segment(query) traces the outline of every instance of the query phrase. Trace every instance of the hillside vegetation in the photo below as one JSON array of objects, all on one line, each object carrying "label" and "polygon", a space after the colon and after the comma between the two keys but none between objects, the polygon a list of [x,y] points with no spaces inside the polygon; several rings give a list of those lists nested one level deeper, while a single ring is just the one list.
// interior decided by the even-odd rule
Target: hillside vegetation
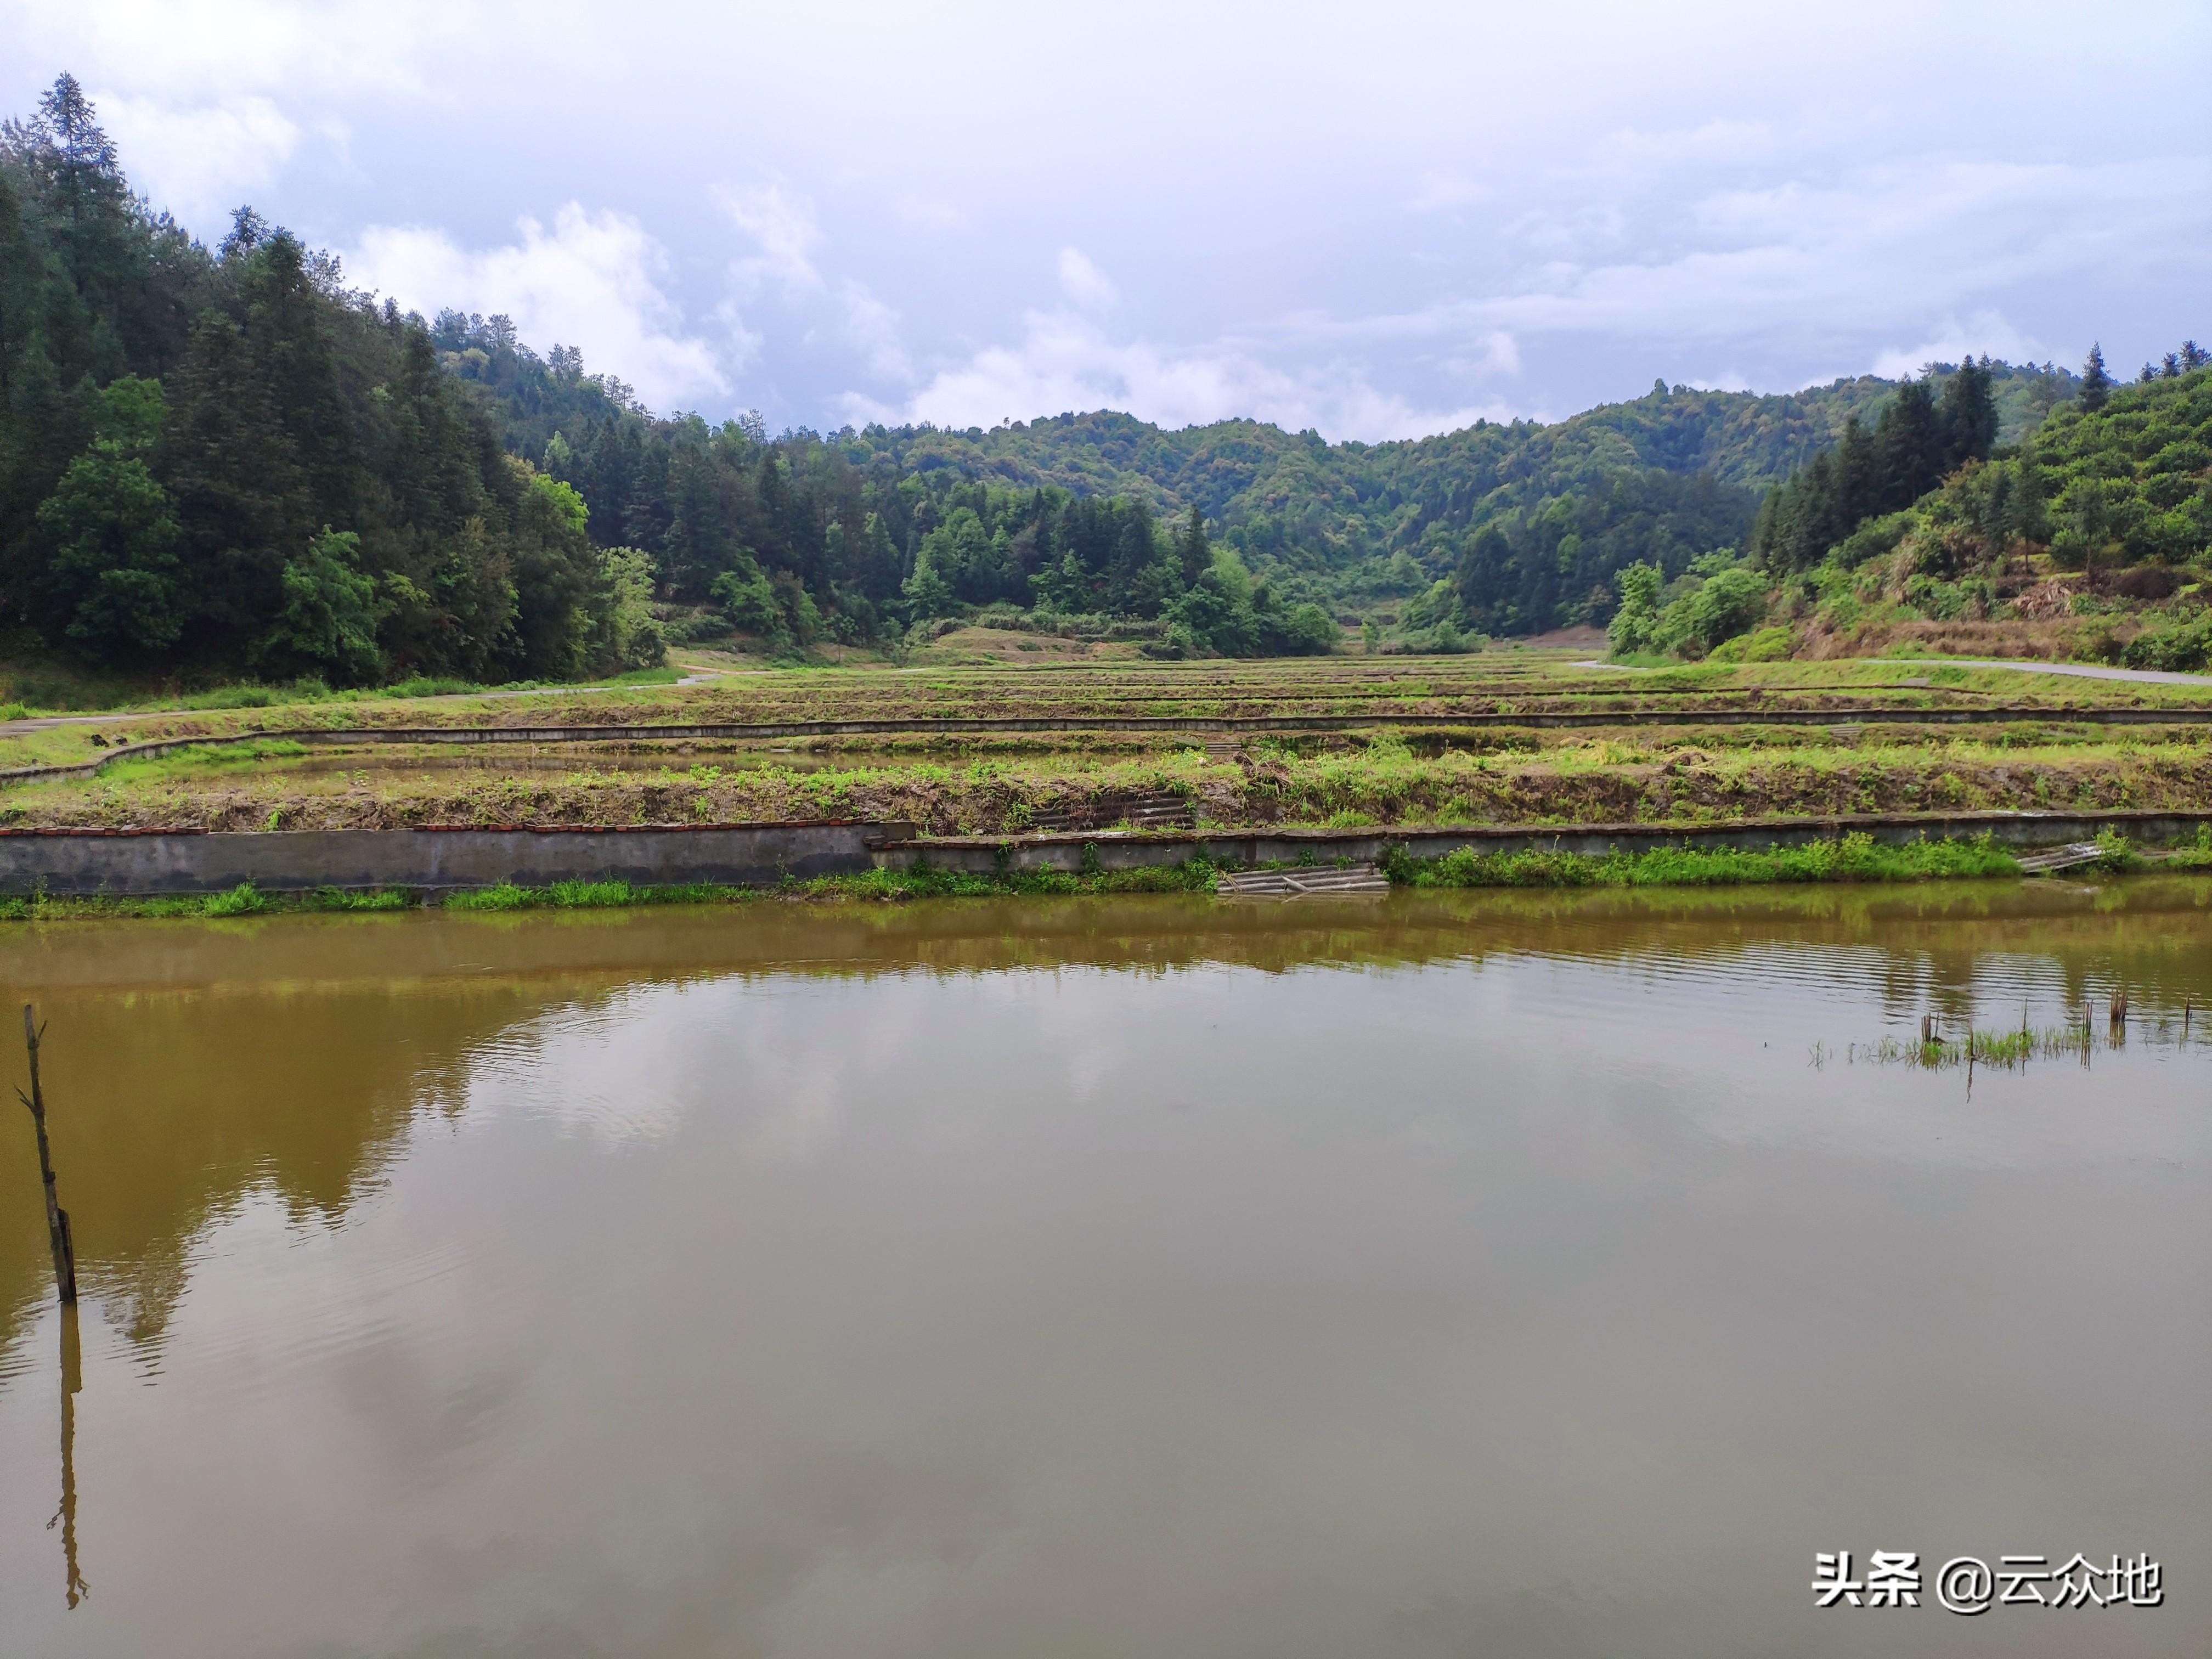
[{"label": "hillside vegetation", "polygon": [[[537,357],[505,320],[444,313],[432,326],[446,362],[493,403],[510,447],[574,484],[593,507],[595,533],[654,550],[672,597],[701,601],[722,570],[783,584],[786,624],[799,637],[817,624],[855,641],[882,627],[995,605],[1174,623],[1174,573],[1133,586],[1084,534],[1057,530],[1068,500],[1117,498],[1164,528],[1198,512],[1211,538],[1284,613],[1304,602],[1342,618],[1380,610],[1434,647],[1456,633],[1525,634],[1610,617],[1615,573],[1639,558],[1678,574],[1699,556],[1745,544],[1763,492],[1897,389],[1895,383],[1865,376],[1769,398],[1668,386],[1558,422],[1486,422],[1439,437],[1384,444],[1336,443],[1245,420],[1170,431],[1114,411],[1065,414],[986,430],[873,427],[768,441],[757,422],[651,418],[617,380],[587,374],[573,349]],[[2074,377],[2057,369],[1990,366],[2000,422],[2024,431],[2071,394]],[[964,507],[1002,547],[988,557],[931,538]],[[906,586],[924,558],[945,584]],[[1449,580],[1460,601],[1446,615],[1432,589]],[[1079,592],[1060,569],[1073,551],[1085,575]],[[811,501],[821,540],[792,503]],[[774,484],[760,471],[769,453],[781,464]],[[815,617],[802,612],[793,585],[811,596]]]},{"label": "hillside vegetation", "polygon": [[646,566],[593,547],[574,490],[501,449],[495,422],[445,373],[421,324],[341,289],[335,264],[244,210],[219,249],[209,250],[130,194],[111,145],[74,82],[64,77],[30,120],[0,128],[0,603],[15,656],[43,650],[123,671],[202,663],[224,672],[356,683],[424,672],[490,678],[568,676],[652,659]]},{"label": "hillside vegetation", "polygon": [[1942,388],[1906,387],[1870,432],[1852,422],[1840,441],[1774,490],[1763,507],[1747,560],[1711,561],[1670,581],[1650,564],[1625,569],[1612,635],[1616,650],[1697,656],[1725,646],[1729,654],[1843,654],[1919,645],[2007,655],[2075,655],[2147,668],[2199,669],[2212,657],[2212,594],[2204,585],[2212,560],[2212,366],[2191,341],[2130,386],[2114,386],[2093,354],[2080,401],[2059,409],[2016,447],[1995,447],[1990,400],[1962,374]]}]

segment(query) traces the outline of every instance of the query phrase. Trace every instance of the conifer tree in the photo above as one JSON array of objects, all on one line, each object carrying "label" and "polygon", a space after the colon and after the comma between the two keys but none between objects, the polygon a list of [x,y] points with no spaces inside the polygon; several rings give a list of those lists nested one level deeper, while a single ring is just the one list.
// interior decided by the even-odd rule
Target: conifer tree
[{"label": "conifer tree", "polygon": [[1202,516],[1198,507],[1194,503],[1184,530],[1177,543],[1177,560],[1183,586],[1188,587],[1195,584],[1212,564],[1212,552],[1206,535]]},{"label": "conifer tree", "polygon": [[1986,459],[1995,446],[1999,423],[1993,379],[1987,357],[1978,364],[1970,356],[1944,383],[1938,409],[1941,450],[1939,472],[1947,474],[1968,460]]},{"label": "conifer tree", "polygon": [[2109,399],[2112,385],[2100,344],[2094,343],[2081,376],[2079,406],[2086,412],[2094,412],[2101,409]]},{"label": "conifer tree", "polygon": [[1924,378],[1907,381],[1898,391],[1878,422],[1875,437],[1880,483],[1877,512],[1894,511],[1913,501],[1941,479],[1943,472],[1944,447],[1929,380]]}]

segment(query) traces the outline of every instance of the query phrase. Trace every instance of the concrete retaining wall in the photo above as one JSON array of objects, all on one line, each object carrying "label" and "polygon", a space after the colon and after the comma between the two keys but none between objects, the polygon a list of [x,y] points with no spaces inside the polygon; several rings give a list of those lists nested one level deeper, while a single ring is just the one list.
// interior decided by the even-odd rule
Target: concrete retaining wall
[{"label": "concrete retaining wall", "polygon": [[574,879],[623,879],[641,884],[698,883],[769,885],[784,878],[863,871],[870,867],[871,846],[911,833],[911,826],[858,821],[663,828],[353,830],[230,833],[16,831],[0,834],[0,891],[140,895],[221,891],[248,881],[266,890],[389,887],[435,890],[514,883],[533,885]]},{"label": "concrete retaining wall", "polygon": [[985,872],[1000,868],[1080,870],[1090,849],[1102,868],[1123,869],[1182,862],[1195,855],[1229,866],[1379,858],[1392,845],[1425,859],[1466,848],[1501,854],[1535,849],[1593,854],[1672,846],[1762,849],[1865,832],[1883,842],[1990,834],[2004,845],[2032,848],[2088,839],[2108,828],[2148,843],[2192,838],[2212,817],[2212,810],[2056,814],[2002,812],[1746,820],[1697,828],[1640,823],[1541,828],[1506,826],[1069,834],[994,837],[915,837],[910,823],[850,821],[702,826],[363,830],[252,832],[0,830],[0,892],[133,895],[222,891],[248,880],[267,891],[385,887],[424,890],[620,878],[638,884],[772,885],[785,878],[908,866],[923,858],[939,867]]},{"label": "concrete retaining wall", "polygon": [[1463,848],[1498,854],[1538,850],[1591,854],[1674,846],[1761,850],[1771,845],[1798,845],[1862,831],[1883,842],[1988,835],[2007,847],[2042,847],[2092,839],[2102,830],[2115,829],[2135,842],[2154,843],[2193,838],[2212,811],[2153,811],[2063,814],[2008,812],[1752,819],[1704,827],[1628,823],[1553,827],[1483,826],[1146,834],[1079,833],[1015,837],[920,837],[877,848],[872,858],[879,866],[902,869],[922,859],[940,868],[984,873],[1000,868],[1077,871],[1092,848],[1099,868],[1124,869],[1180,863],[1195,855],[1230,866],[1297,862],[1304,860],[1373,861],[1395,845],[1417,858],[1437,858]]}]

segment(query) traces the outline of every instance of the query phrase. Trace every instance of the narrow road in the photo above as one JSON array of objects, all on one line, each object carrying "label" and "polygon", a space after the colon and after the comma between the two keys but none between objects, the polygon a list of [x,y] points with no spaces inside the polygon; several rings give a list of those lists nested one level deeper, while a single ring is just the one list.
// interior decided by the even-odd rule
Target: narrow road
[{"label": "narrow road", "polygon": [[[2124,682],[2200,685],[2212,688],[2212,674],[2176,672],[2135,670],[2095,665],[2056,663],[2029,659],[1975,659],[1942,658],[1921,658],[1905,659],[1829,659],[1836,661],[1860,660],[1876,665],[1925,669],[1940,666],[2006,670],[2028,673],[2045,673]],[[1661,671],[1590,659],[1570,663],[1571,667],[1632,672]]]},{"label": "narrow road", "polygon": [[2094,665],[2055,663],[2026,659],[1864,659],[1885,665],[1921,668],[1944,665],[2063,675],[2098,679],[2150,684],[2188,684],[2212,687],[2212,675],[2191,672],[2136,670]]}]

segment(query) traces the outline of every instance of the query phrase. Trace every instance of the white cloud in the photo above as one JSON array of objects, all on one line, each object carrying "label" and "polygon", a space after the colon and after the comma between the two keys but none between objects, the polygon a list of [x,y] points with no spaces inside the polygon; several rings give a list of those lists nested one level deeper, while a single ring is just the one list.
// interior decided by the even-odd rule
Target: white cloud
[{"label": "white cloud", "polygon": [[914,377],[913,364],[902,340],[897,313],[859,282],[845,278],[837,284],[836,297],[842,311],[842,333],[847,341],[864,355],[871,372],[880,379],[910,383]]},{"label": "white cloud", "polygon": [[757,252],[732,263],[732,276],[740,293],[750,297],[773,287],[789,302],[823,286],[811,252],[822,237],[810,199],[788,193],[779,185],[769,184],[725,189],[719,192],[725,211],[757,245]]},{"label": "white cloud", "polygon": [[465,250],[441,229],[420,227],[370,227],[345,261],[349,279],[427,313],[446,306],[513,317],[523,338],[543,348],[556,342],[580,348],[588,368],[611,372],[633,384],[648,405],[665,410],[728,392],[731,386],[708,341],[685,331],[681,313],[659,286],[668,264],[664,250],[633,219],[609,211],[593,215],[573,202],[561,209],[550,233],[535,218],[519,222],[520,242],[483,250]]},{"label": "white cloud", "polygon": [[1870,372],[1890,379],[1914,375],[1929,362],[1959,362],[1969,356],[1988,355],[2014,362],[2038,361],[2054,355],[2044,343],[2021,332],[1997,312],[1986,310],[1975,313],[1962,322],[1957,317],[1946,317],[1917,345],[1881,349],[1874,358]]},{"label": "white cloud", "polygon": [[[1008,392],[1211,411],[1217,392],[1242,390],[1284,418],[1351,431],[1451,418],[1510,375],[1513,397],[1558,412],[1721,366],[1766,386],[1973,347],[2076,359],[2093,337],[2130,361],[2191,330],[2212,248],[2212,159],[2195,72],[2212,43],[2212,9],[2169,4],[2082,21],[2068,10],[1878,2],[1844,20],[1735,1],[1691,18],[1612,0],[1589,15],[1422,3],[1399,29],[1345,32],[1309,5],[1257,36],[1232,9],[1033,9],[1018,35],[954,30],[909,7],[825,32],[809,14],[678,3],[619,11],[571,0],[0,0],[0,112],[22,111],[61,68],[93,87],[135,181],[207,234],[240,199],[319,240],[380,248],[444,282],[519,283],[515,263],[568,259],[557,226],[536,247],[508,228],[529,205],[580,199],[635,213],[655,238],[639,283],[586,258],[564,283],[612,282],[635,315],[539,299],[607,369],[708,407],[717,374],[749,377],[729,398],[813,424],[852,387],[890,408],[930,398],[975,420],[1036,412]],[[2124,85],[2093,122],[2059,123],[2021,87]],[[647,116],[579,130],[575,114],[629,84],[653,88]],[[954,188],[915,146],[935,155],[989,155],[990,167]],[[1974,64],[1925,97],[1898,65]],[[992,98],[945,100],[946,74],[981,77]],[[516,303],[425,289],[416,303]],[[1239,52],[1249,73],[1224,79],[1208,65]],[[736,167],[762,182],[717,190]]]},{"label": "white cloud", "polygon": [[1462,174],[1431,169],[1422,173],[1417,190],[1406,205],[1414,212],[1429,212],[1465,206],[1489,198],[1494,193],[1489,186]]},{"label": "white cloud", "polygon": [[1499,376],[1517,376],[1522,370],[1518,343],[1510,332],[1497,329],[1465,343],[1457,353],[1446,356],[1440,365],[1455,374],[1471,379],[1488,379]]},{"label": "white cloud", "polygon": [[103,92],[93,94],[103,124],[129,160],[132,186],[204,236],[219,230],[225,216],[270,185],[299,144],[300,129],[265,97],[243,94],[210,106],[175,107],[155,100]]},{"label": "white cloud", "polygon": [[1249,342],[1226,340],[1185,349],[1109,337],[1090,319],[1069,312],[1028,313],[1018,345],[986,347],[962,363],[939,372],[898,410],[848,395],[847,407],[854,418],[900,419],[963,428],[1064,411],[1114,409],[1172,428],[1249,416],[1293,430],[1313,428],[1328,437],[1377,440],[1450,430],[1505,413],[1494,404],[1432,410],[1373,386],[1356,363],[1331,360],[1288,370],[1266,362]]},{"label": "white cloud", "polygon": [[861,356],[872,376],[905,384],[914,378],[911,362],[901,338],[898,313],[857,278],[827,278],[817,263],[816,250],[824,240],[811,199],[773,183],[722,188],[717,192],[725,211],[754,244],[755,251],[732,262],[729,271],[734,295],[724,304],[723,315],[738,337],[757,347],[761,337],[739,316],[739,302],[774,296],[788,308],[827,303],[834,314],[833,332]]},{"label": "white cloud", "polygon": [[[1521,338],[1581,335],[1634,340],[1682,350],[1765,349],[1781,357],[1805,345],[1832,354],[1833,342],[1887,335],[1927,343],[1882,353],[1886,363],[1921,349],[1954,356],[1968,343],[2003,355],[2049,349],[2003,322],[1990,296],[2020,283],[2062,281],[2123,259],[2186,264],[2212,258],[2212,227],[2175,217],[2175,202],[2212,198],[2212,164],[2184,161],[2093,166],[1943,161],[1868,169],[1826,183],[1797,180],[1763,187],[1717,191],[1692,201],[1680,216],[1689,245],[1644,258],[1589,264],[1562,257],[1522,269],[1515,290],[1316,327],[1317,333],[1380,348],[1388,342],[1481,340],[1503,329]],[[1585,209],[1560,209],[1548,240],[1567,248],[1589,240]]]},{"label": "white cloud", "polygon": [[1058,271],[1060,286],[1069,300],[1078,307],[1093,310],[1109,308],[1116,302],[1117,292],[1113,283],[1085,253],[1071,246],[1060,249],[1058,258]]},{"label": "white cloud", "polygon": [[940,232],[960,228],[968,223],[968,215],[957,204],[937,198],[908,192],[901,194],[895,201],[893,210],[900,222],[915,229]]},{"label": "white cloud", "polygon": [[425,3],[423,0],[344,0],[311,8],[277,0],[104,0],[90,6],[79,0],[19,0],[23,28],[38,48],[68,62],[97,64],[101,82],[201,100],[217,92],[337,89],[421,94],[426,84],[418,65],[440,46],[454,46],[493,21],[461,5]]}]

